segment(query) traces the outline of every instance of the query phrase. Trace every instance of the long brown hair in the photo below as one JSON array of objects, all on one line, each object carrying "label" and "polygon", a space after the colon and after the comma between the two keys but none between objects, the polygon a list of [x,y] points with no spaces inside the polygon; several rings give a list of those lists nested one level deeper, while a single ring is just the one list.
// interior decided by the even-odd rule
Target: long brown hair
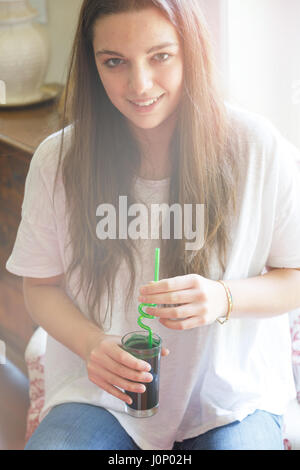
[{"label": "long brown hair", "polygon": [[[131,274],[127,298],[127,306],[132,294],[136,278],[135,261],[136,248],[132,240],[99,240],[96,235],[96,209],[100,203],[112,203],[117,210],[119,195],[127,195],[129,204],[134,202],[133,183],[140,164],[139,146],[129,130],[124,117],[111,103],[102,84],[96,67],[92,43],[94,22],[104,15],[136,10],[156,6],[173,25],[181,36],[184,56],[184,90],[177,125],[169,148],[173,164],[170,185],[169,203],[190,204],[201,203],[205,205],[205,247],[187,258],[184,239],[163,240],[162,260],[170,277],[190,273],[195,273],[210,277],[210,259],[213,250],[217,247],[218,259],[223,270],[225,270],[228,242],[228,222],[236,207],[236,183],[238,179],[238,164],[234,155],[230,150],[231,130],[225,104],[216,79],[216,69],[213,57],[211,36],[197,0],[84,0],[81,9],[70,61],[62,122],[62,138],[58,165],[55,182],[61,165],[69,219],[69,231],[73,254],[66,273],[67,281],[78,267],[80,278],[77,294],[84,288],[88,301],[88,309],[91,320],[100,325],[99,308],[103,292],[107,289],[111,313],[113,307],[114,279],[121,262],[126,262]],[[64,128],[69,122],[73,123],[71,144],[62,159]]]}]

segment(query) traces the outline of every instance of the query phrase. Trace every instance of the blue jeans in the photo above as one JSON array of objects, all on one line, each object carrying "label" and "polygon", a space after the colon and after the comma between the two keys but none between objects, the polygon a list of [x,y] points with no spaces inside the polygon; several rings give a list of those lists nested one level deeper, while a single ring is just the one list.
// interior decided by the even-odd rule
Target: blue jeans
[{"label": "blue jeans", "polygon": [[[141,450],[126,432],[113,415],[103,408],[87,404],[75,403],[68,403],[54,406],[40,424],[26,444],[25,450]],[[283,417],[260,410],[257,410],[240,422],[238,421],[213,429],[196,437],[179,442],[175,442],[172,450],[283,450],[283,442],[281,426]]]}]

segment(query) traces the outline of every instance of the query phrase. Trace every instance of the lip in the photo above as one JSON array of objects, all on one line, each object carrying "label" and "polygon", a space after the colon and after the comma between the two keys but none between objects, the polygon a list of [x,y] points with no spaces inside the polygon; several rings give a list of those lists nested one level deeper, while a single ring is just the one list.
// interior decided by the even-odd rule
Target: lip
[{"label": "lip", "polygon": [[127,100],[133,103],[141,103],[149,101],[162,97],[163,94],[161,94],[161,95],[153,97],[146,98],[142,99],[137,99]]},{"label": "lip", "polygon": [[[151,105],[142,107],[137,105],[132,102],[128,100],[130,104],[132,105],[137,112],[143,114],[151,112],[156,106],[158,106],[164,96],[164,94],[162,94],[158,99],[158,100]],[[142,100],[144,101],[140,101],[141,102],[145,101],[147,100]],[[138,101],[136,101],[136,102],[140,102]],[[150,99],[149,100],[150,102]]]}]

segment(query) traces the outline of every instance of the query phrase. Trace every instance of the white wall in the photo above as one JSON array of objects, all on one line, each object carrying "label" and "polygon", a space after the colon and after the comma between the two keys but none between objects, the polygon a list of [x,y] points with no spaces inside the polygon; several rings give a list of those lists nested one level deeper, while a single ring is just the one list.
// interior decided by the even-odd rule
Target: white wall
[{"label": "white wall", "polygon": [[[40,25],[39,27],[48,37],[50,44],[50,57],[49,64],[45,80],[46,83],[53,82],[62,83],[66,83],[67,68],[67,64],[71,50],[72,43],[74,36],[80,9],[83,0],[47,0],[46,5],[46,10],[47,22]],[[32,6],[36,6],[36,2],[32,2]]]},{"label": "white wall", "polygon": [[227,39],[228,35],[227,30],[227,0],[199,0],[200,5],[208,23],[209,28],[212,34],[212,38],[214,42],[214,50],[217,66],[220,74],[220,78],[224,86],[224,90],[228,89],[227,52]]},{"label": "white wall", "polygon": [[300,0],[228,0],[228,59],[229,87],[231,100],[240,103],[249,109],[267,116],[289,140],[300,148],[300,10]]}]

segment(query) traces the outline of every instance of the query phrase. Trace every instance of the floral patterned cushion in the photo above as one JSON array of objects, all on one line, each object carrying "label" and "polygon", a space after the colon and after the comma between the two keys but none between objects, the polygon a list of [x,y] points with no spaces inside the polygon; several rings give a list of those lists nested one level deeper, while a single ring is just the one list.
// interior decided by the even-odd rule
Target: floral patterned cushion
[{"label": "floral patterned cushion", "polygon": [[300,450],[300,309],[297,309],[289,313],[290,319],[290,326],[292,345],[292,361],[295,385],[297,395],[295,400],[290,403],[284,418],[284,446],[285,450]]},{"label": "floral patterned cushion", "polygon": [[291,312],[290,313],[290,325],[292,344],[292,360],[294,376],[298,402],[300,403],[300,308]]},{"label": "floral patterned cushion", "polygon": [[25,360],[27,365],[29,380],[29,388],[30,406],[27,415],[27,424],[25,440],[27,442],[39,424],[39,416],[44,404],[44,359],[47,337],[47,332],[40,327],[34,332],[27,346],[25,353]]}]

